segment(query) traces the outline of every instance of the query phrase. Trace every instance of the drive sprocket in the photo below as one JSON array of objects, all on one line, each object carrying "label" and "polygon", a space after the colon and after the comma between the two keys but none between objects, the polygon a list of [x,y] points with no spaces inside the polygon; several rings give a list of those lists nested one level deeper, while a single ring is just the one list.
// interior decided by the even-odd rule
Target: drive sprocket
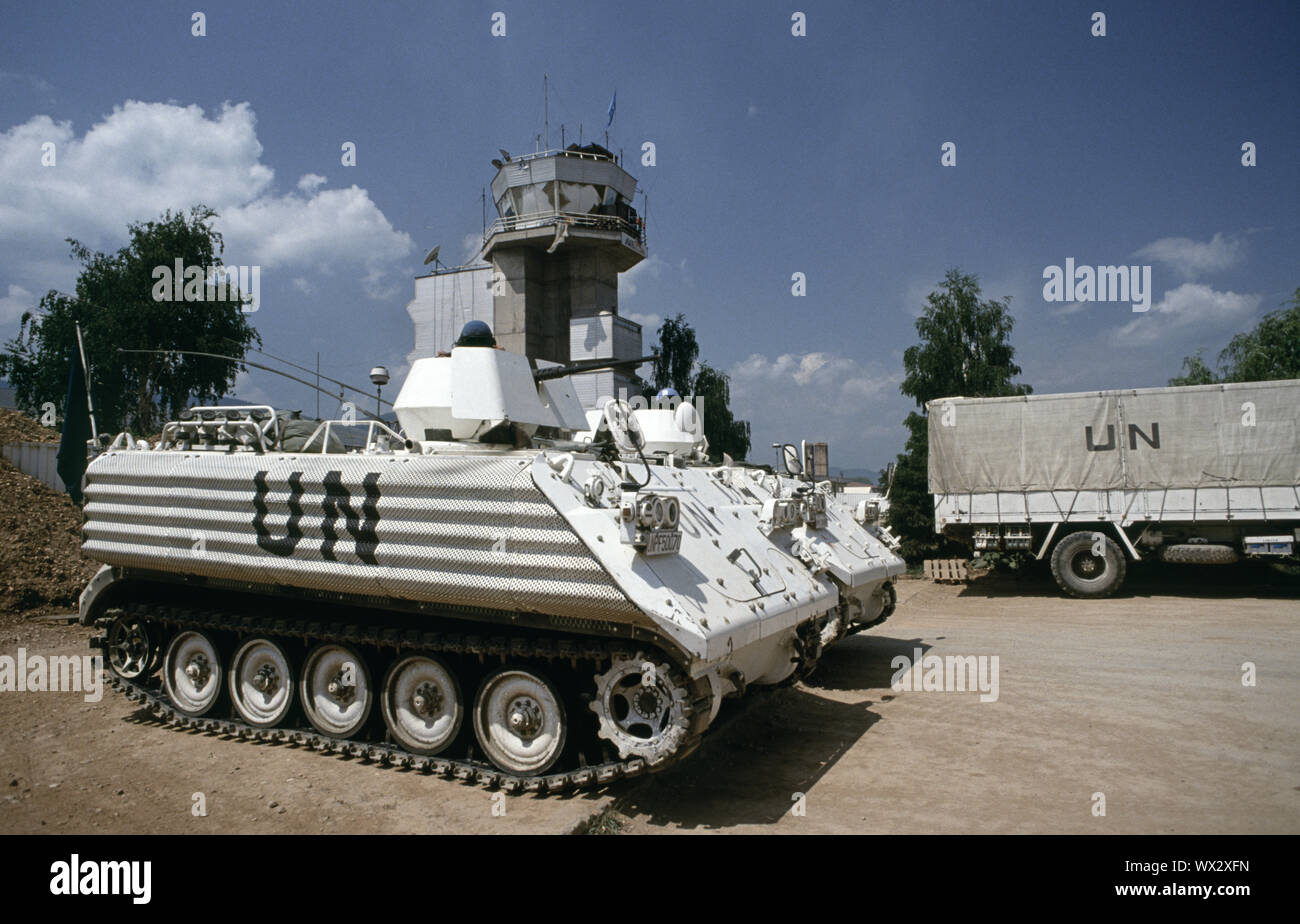
[{"label": "drive sprocket", "polygon": [[610,742],[618,750],[620,758],[639,757],[652,767],[674,756],[688,736],[690,723],[690,709],[686,687],[667,662],[658,663],[639,652],[635,657],[615,659],[609,670],[595,676],[596,696],[589,706],[598,718],[600,737]]}]

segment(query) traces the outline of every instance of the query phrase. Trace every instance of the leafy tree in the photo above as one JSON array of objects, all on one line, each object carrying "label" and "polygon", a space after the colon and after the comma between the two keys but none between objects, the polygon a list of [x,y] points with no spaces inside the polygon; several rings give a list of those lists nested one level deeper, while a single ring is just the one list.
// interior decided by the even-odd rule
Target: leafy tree
[{"label": "leafy tree", "polygon": [[699,347],[693,328],[681,313],[665,320],[658,329],[659,343],[658,356],[654,363],[654,391],[672,387],[682,396],[696,395],[703,417],[710,457],[719,462],[724,452],[736,459],[744,459],[751,446],[749,422],[735,419],[730,407],[730,378],[722,371],[698,359]]},{"label": "leafy tree", "polygon": [[751,447],[751,428],[748,421],[735,419],[730,408],[730,391],[729,376],[705,362],[701,362],[691,391],[696,395],[697,408],[702,411],[705,435],[708,441],[710,458],[719,462],[725,453],[735,459],[745,459]]},{"label": "leafy tree", "polygon": [[1184,358],[1182,368],[1182,374],[1169,380],[1169,386],[1184,386],[1191,385],[1212,384],[1218,381],[1214,373],[1204,362],[1199,351],[1195,354]]},{"label": "leafy tree", "polygon": [[196,281],[204,300],[154,300],[158,282],[154,268],[173,269],[178,258],[184,267],[214,268],[222,265],[223,239],[212,227],[216,212],[198,205],[189,214],[165,212],[160,220],[129,225],[130,243],[113,254],[98,253],[70,238],[71,256],[82,264],[74,296],[51,290],[41,300],[37,311],[23,313],[19,332],[0,353],[0,373],[10,379],[18,406],[32,413],[46,400],[62,405],[76,345],[75,323],[81,324],[99,430],[110,433],[126,427],[140,433],[153,433],[191,400],[213,402],[233,388],[239,367],[228,360],[178,354],[124,353],[118,349],[172,349],[219,353],[238,357],[261,340],[241,307],[247,301],[232,283],[220,300],[218,289]]},{"label": "leafy tree", "polygon": [[1183,358],[1185,374],[1170,379],[1169,385],[1211,384],[1218,382],[1242,382],[1300,378],[1300,286],[1281,308],[1266,315],[1253,330],[1235,335],[1218,357],[1218,375],[1209,369],[1198,354]]},{"label": "leafy tree", "polygon": [[659,354],[652,366],[656,390],[671,387],[684,396],[692,392],[693,374],[699,353],[699,349],[694,330],[680,312],[675,316],[664,320],[658,330],[659,344]]},{"label": "leafy tree", "polygon": [[904,351],[904,378],[899,390],[914,399],[921,413],[910,412],[904,423],[910,433],[903,453],[899,456],[891,494],[889,525],[902,542],[904,557],[913,561],[944,549],[947,543],[934,532],[933,497],[928,490],[928,426],[925,410],[926,403],[942,397],[989,397],[1031,393],[1030,387],[1012,381],[1023,370],[1014,363],[1014,350],[1009,341],[1013,320],[1009,312],[1009,298],[982,300],[978,279],[955,268],[948,271],[938,290],[929,294],[924,311],[915,324],[921,342]]}]

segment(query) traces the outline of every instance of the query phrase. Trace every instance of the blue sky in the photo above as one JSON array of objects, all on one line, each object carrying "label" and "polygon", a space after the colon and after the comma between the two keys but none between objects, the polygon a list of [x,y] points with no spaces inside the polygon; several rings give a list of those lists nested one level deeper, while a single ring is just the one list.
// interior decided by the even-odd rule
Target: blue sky
[{"label": "blue sky", "polygon": [[[696,326],[704,358],[732,373],[735,409],[753,422],[757,459],[774,440],[828,439],[833,467],[879,468],[901,449],[909,401],[898,393],[902,351],[916,340],[913,321],[927,294],[953,265],[980,276],[986,296],[1010,296],[1022,378],[1041,392],[1163,385],[1190,351],[1216,352],[1299,286],[1300,6],[1292,2],[754,3],[201,3],[5,4],[0,63],[0,337],[13,336],[19,313],[48,289],[73,286],[66,236],[108,251],[124,244],[126,223],[203,201],[221,211],[229,262],[262,265],[262,307],[253,317],[269,351],[311,365],[320,350],[325,373],[360,383],[375,362],[402,372],[413,334],[405,307],[427,248],[461,259],[481,223],[479,192],[491,179],[497,148],[530,151],[543,127],[542,74],[549,74],[551,138],[600,135],[612,91],[619,99],[610,139],[648,195],[649,259],[623,281],[621,311],[650,323],[680,311]],[[1136,314],[1126,302],[1045,302],[1042,270],[1071,258],[1081,265],[1142,264],[1152,266],[1152,310]],[[239,382],[244,397],[315,410],[313,392],[256,372]],[[40,166],[42,141],[56,142],[57,166]],[[807,14],[807,36],[791,36],[792,11]],[[190,36],[194,9],[206,13],[206,37]],[[644,140],[656,143],[657,165],[639,165]],[[357,144],[357,166],[341,166],[340,145]],[[940,166],[940,146],[956,143],[956,167]],[[1106,12],[1106,36],[1091,36],[1093,10]],[[807,274],[807,296],[791,296],[793,272]],[[1257,167],[1241,166],[1244,141],[1256,144]],[[489,34],[495,11],[506,13],[506,37]]]}]

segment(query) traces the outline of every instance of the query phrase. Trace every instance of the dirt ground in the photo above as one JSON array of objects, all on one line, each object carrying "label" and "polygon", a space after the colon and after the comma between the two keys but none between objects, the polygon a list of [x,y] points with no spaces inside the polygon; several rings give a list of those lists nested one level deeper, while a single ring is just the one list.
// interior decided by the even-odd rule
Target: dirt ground
[{"label": "dirt ground", "polygon": [[[473,786],[284,746],[260,745],[164,728],[111,691],[94,704],[73,693],[0,693],[0,832],[349,832],[570,832],[584,827],[637,833],[695,831],[800,833],[1039,832],[1102,833],[1297,833],[1300,829],[1300,599],[1294,581],[1274,582],[1257,569],[1225,583],[1213,569],[1135,573],[1124,596],[1104,601],[1063,600],[1048,579],[990,578],[965,587],[902,581],[898,611],[887,623],[840,643],[806,684],[729,703],[697,754],[669,772],[597,793],[561,798],[507,797]],[[978,692],[893,692],[891,659],[920,648],[928,655],[998,655],[999,698],[981,703]],[[0,626],[0,652],[82,653],[89,630],[58,623],[5,620]],[[1243,686],[1243,662],[1255,664],[1256,685]],[[207,817],[193,814],[195,793],[205,796]],[[1094,815],[1098,792],[1105,795],[1105,816]]]}]

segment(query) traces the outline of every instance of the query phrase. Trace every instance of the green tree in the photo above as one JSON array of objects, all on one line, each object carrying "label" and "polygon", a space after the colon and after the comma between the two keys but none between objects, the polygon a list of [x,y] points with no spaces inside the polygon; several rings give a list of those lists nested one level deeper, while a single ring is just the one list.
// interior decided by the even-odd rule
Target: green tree
[{"label": "green tree", "polygon": [[118,349],[210,351],[242,358],[247,349],[262,342],[242,309],[247,300],[232,284],[218,301],[218,290],[202,283],[204,300],[155,300],[158,267],[173,269],[178,258],[185,267],[215,268],[222,265],[223,239],[212,227],[216,212],[198,205],[188,214],[166,212],[160,220],[129,225],[129,244],[113,254],[98,253],[70,238],[71,256],[82,264],[74,296],[51,290],[41,300],[37,311],[22,314],[19,333],[0,352],[0,373],[10,379],[18,406],[32,413],[46,400],[62,405],[76,343],[75,324],[81,323],[99,429],[109,434],[125,427],[142,434],[152,433],[193,399],[207,403],[224,396],[234,385],[239,366],[227,360],[177,354],[125,353]]},{"label": "green tree", "polygon": [[921,342],[904,351],[904,378],[899,390],[914,399],[921,413],[910,412],[905,422],[909,434],[904,452],[899,456],[891,494],[889,525],[902,542],[903,555],[911,562],[940,551],[948,544],[934,531],[933,498],[928,489],[928,423],[925,415],[926,403],[942,397],[988,397],[1031,393],[1031,387],[1012,381],[1022,371],[1014,361],[1014,350],[1009,341],[1013,320],[1009,312],[1009,299],[982,299],[978,279],[955,268],[948,271],[938,290],[931,293],[915,326]]},{"label": "green tree", "polygon": [[1168,380],[1171,385],[1213,385],[1218,382],[1266,382],[1281,378],[1300,378],[1300,286],[1277,311],[1269,312],[1253,329],[1237,335],[1219,352],[1217,373],[1204,363],[1199,352],[1192,356],[1183,356],[1183,373]]},{"label": "green tree", "polygon": [[745,459],[751,447],[751,428],[748,421],[735,419],[730,407],[730,385],[728,375],[705,362],[701,362],[691,391],[696,397],[696,407],[702,412],[705,435],[708,441],[710,459],[720,462],[724,453],[735,459]]},{"label": "green tree", "polygon": [[658,330],[658,356],[654,363],[654,391],[671,386],[683,397],[694,394],[703,417],[710,458],[719,462],[724,453],[735,459],[745,459],[751,446],[750,423],[736,419],[730,408],[730,382],[726,373],[698,359],[699,348],[694,329],[681,313],[663,321]]},{"label": "green tree", "polygon": [[681,313],[663,321],[658,330],[659,345],[658,356],[652,365],[656,391],[670,386],[683,396],[692,392],[694,370],[700,352],[694,330]]},{"label": "green tree", "polygon": [[1182,374],[1170,379],[1168,385],[1173,386],[1212,384],[1218,381],[1216,375],[1204,362],[1199,351],[1195,354],[1184,358],[1182,368]]},{"label": "green tree", "polygon": [[1300,286],[1279,309],[1266,315],[1253,330],[1235,335],[1218,357],[1218,373],[1213,372],[1202,360],[1199,352],[1182,360],[1184,373],[1169,380],[1170,386],[1238,382],[1261,381],[1300,378]]},{"label": "green tree", "polygon": [[1228,381],[1242,382],[1300,378],[1300,287],[1297,287],[1290,300],[1280,308],[1266,315],[1252,331],[1234,336],[1219,357],[1220,366],[1227,370]]}]

